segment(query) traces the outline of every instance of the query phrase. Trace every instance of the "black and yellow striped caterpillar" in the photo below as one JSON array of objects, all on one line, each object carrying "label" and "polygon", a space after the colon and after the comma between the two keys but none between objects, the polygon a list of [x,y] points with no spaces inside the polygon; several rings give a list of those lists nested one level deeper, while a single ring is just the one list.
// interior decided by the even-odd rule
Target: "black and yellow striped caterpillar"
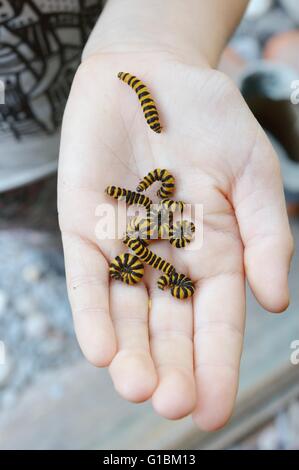
[{"label": "black and yellow striped caterpillar", "polygon": [[134,216],[129,222],[126,229],[127,236],[139,239],[143,245],[148,245],[148,240],[167,239],[175,248],[184,248],[190,243],[193,238],[195,230],[195,226],[192,222],[185,220],[173,223],[173,217],[171,212],[169,213],[155,209],[152,209],[148,212],[147,217],[142,217]]},{"label": "black and yellow striped caterpillar", "polygon": [[193,222],[190,222],[186,220],[178,221],[174,224],[169,227],[169,240],[172,245],[177,248],[183,248],[187,246],[192,240],[194,235],[195,230],[195,226]]},{"label": "black and yellow striped caterpillar", "polygon": [[147,123],[153,131],[157,133],[161,133],[162,128],[160,122],[158,111],[154,101],[148,89],[144,83],[135,76],[129,73],[119,72],[118,74],[118,78],[129,85],[136,93],[140,102],[145,118]]},{"label": "black and yellow striped caterpillar", "polygon": [[[108,186],[105,191],[107,194],[117,200],[124,200],[127,204],[131,205],[135,204],[137,205],[141,205],[149,209],[153,203],[151,199],[146,196],[136,192],[119,187],[115,186]],[[186,204],[182,201],[177,201],[169,199],[165,199],[159,203],[159,206],[164,208],[172,212],[176,211],[178,209],[182,212]]]},{"label": "black and yellow striped caterpillar", "polygon": [[[169,287],[173,297],[180,299],[185,299],[190,297],[194,294],[195,288],[192,280],[183,274],[177,273],[173,265],[151,251],[148,247],[149,240],[156,239],[168,239],[171,244],[177,248],[185,247],[192,240],[195,229],[194,224],[186,220],[174,222],[174,212],[178,209],[183,212],[185,204],[181,201],[175,201],[167,197],[175,190],[175,179],[167,170],[156,169],[148,174],[139,184],[136,192],[114,186],[106,187],[106,193],[117,200],[123,200],[130,205],[136,204],[147,208],[146,217],[133,217],[127,226],[124,241],[125,245],[133,251],[134,255],[125,253],[118,256],[110,263],[109,274],[114,279],[118,279],[129,285],[133,285],[141,281],[144,271],[142,261],[155,269],[162,271],[163,275],[158,280],[158,286],[162,291]],[[157,194],[163,199],[159,204],[154,206],[151,199],[140,193],[149,187],[155,181],[161,181],[162,185]]]},{"label": "black and yellow striped caterpillar", "polygon": [[117,200],[124,200],[127,204],[132,205],[137,204],[135,205],[143,206],[147,209],[149,209],[152,204],[152,203],[151,199],[144,195],[133,191],[128,190],[124,188],[113,186],[108,186],[105,191],[110,196]]},{"label": "black and yellow striped caterpillar", "polygon": [[162,185],[158,191],[157,196],[163,199],[168,198],[172,194],[175,189],[175,179],[171,173],[168,170],[164,169],[157,168],[146,175],[139,183],[136,190],[138,192],[142,192],[151,186],[155,181],[161,181]]},{"label": "black and yellow striped caterpillar", "polygon": [[171,294],[178,299],[186,299],[193,296],[195,291],[195,287],[191,279],[183,274],[177,273],[173,265],[154,253],[146,246],[141,243],[139,239],[127,237],[125,237],[124,242],[128,248],[132,249],[137,257],[142,261],[155,269],[162,271],[164,274],[158,279],[158,287],[163,290],[167,287],[171,287]]},{"label": "black and yellow striped caterpillar", "polygon": [[135,238],[125,237],[123,241],[126,246],[134,251],[135,255],[142,261],[151,266],[155,269],[160,270],[165,274],[170,275],[175,269],[170,263],[154,253],[146,246],[141,243],[139,239]]},{"label": "black and yellow striped caterpillar", "polygon": [[156,206],[152,206],[147,212],[146,217],[140,217],[136,216],[131,219],[128,224],[126,230],[127,235],[135,237],[141,240],[146,240],[169,239],[169,228],[173,222],[173,214],[162,207],[158,205]]},{"label": "black and yellow striped caterpillar", "polygon": [[185,299],[193,296],[195,291],[195,287],[191,279],[184,274],[180,274],[174,271],[170,276],[166,274],[162,275],[158,280],[157,284],[159,289],[164,290],[169,287],[171,288],[171,293],[173,297],[180,299]]},{"label": "black and yellow striped caterpillar", "polygon": [[123,253],[112,260],[110,264],[109,271],[110,276],[114,279],[119,280],[129,285],[133,285],[141,281],[144,273],[144,269],[143,265],[138,257],[127,253]]},{"label": "black and yellow striped caterpillar", "polygon": [[170,210],[168,211],[174,212],[178,210],[182,213],[185,207],[185,203],[182,201],[178,201],[166,198],[167,199],[164,199],[158,204],[165,209]]}]

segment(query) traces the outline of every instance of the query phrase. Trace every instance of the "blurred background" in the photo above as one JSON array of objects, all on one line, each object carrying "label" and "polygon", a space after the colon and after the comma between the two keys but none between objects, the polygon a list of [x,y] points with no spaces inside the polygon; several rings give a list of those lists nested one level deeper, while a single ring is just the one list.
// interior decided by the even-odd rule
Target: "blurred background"
[{"label": "blurred background", "polygon": [[[75,340],[66,292],[62,249],[57,224],[56,201],[56,151],[54,160],[39,171],[37,161],[25,170],[26,178],[13,180],[1,173],[0,204],[0,449],[183,449],[231,448],[236,449],[299,449],[299,300],[299,263],[297,249],[290,275],[291,305],[283,316],[269,315],[259,307],[249,291],[245,343],[241,369],[241,380],[237,408],[231,421],[225,429],[212,434],[205,434],[196,429],[189,418],[176,422],[169,422],[153,414],[150,404],[130,405],[116,395],[106,371],[93,368],[83,359]],[[290,220],[297,248],[299,241],[299,91],[299,40],[299,0],[253,0],[243,20],[222,57],[220,68],[237,83],[250,107],[267,132],[277,150],[281,163]],[[5,140],[1,140],[0,153],[5,154]]]}]

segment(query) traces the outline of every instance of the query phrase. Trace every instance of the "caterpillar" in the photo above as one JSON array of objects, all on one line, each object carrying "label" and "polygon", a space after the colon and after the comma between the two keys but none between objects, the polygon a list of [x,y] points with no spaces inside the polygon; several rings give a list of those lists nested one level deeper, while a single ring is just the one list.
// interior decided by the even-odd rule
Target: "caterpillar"
[{"label": "caterpillar", "polygon": [[128,190],[124,188],[113,186],[108,186],[105,191],[107,194],[117,200],[125,200],[126,203],[130,205],[134,205],[134,204],[138,205],[143,206],[149,210],[152,203],[151,199],[144,195]]},{"label": "caterpillar", "polygon": [[173,214],[162,207],[158,206],[158,208],[152,207],[147,211],[146,217],[142,217],[136,216],[131,219],[126,227],[126,231],[127,235],[131,238],[137,238],[142,241],[143,244],[148,245],[147,240],[154,240],[169,239],[169,229],[172,225],[173,221]]},{"label": "caterpillar", "polygon": [[176,210],[180,210],[182,213],[185,207],[185,203],[182,201],[176,201],[167,198],[161,201],[160,200],[159,206],[163,207],[163,208],[168,210],[172,212],[175,212]]},{"label": "caterpillar", "polygon": [[111,261],[109,269],[109,274],[113,279],[120,280],[125,283],[129,285],[133,285],[141,281],[144,273],[144,269],[143,265],[138,257],[128,253],[124,253],[117,256]]},{"label": "caterpillar", "polygon": [[147,214],[147,218],[143,218],[136,216],[131,219],[128,224],[126,230],[126,234],[131,238],[136,238],[141,241],[144,246],[148,246],[148,240],[159,239],[168,239],[173,246],[177,248],[184,248],[190,243],[193,238],[195,230],[195,226],[194,223],[186,220],[178,221],[173,225],[173,218],[172,213],[165,213],[155,209],[151,209]]},{"label": "caterpillar", "polygon": [[195,288],[192,280],[183,274],[179,274],[175,271],[169,276],[165,274],[160,277],[157,284],[159,289],[164,291],[166,287],[171,287],[171,294],[176,298],[180,299],[184,299],[194,296]]},{"label": "caterpillar", "polygon": [[191,241],[194,235],[195,230],[195,226],[193,222],[190,222],[186,220],[178,221],[173,225],[169,228],[169,240],[171,244],[177,248],[183,248],[187,246]]},{"label": "caterpillar", "polygon": [[142,244],[146,246],[148,245],[148,241],[151,237],[151,233],[149,229],[149,225],[148,220],[147,218],[142,218],[138,216],[134,216],[129,222],[127,225],[126,230],[126,236],[130,237],[131,238],[136,238],[141,241]]},{"label": "caterpillar", "polygon": [[162,187],[157,191],[157,196],[163,199],[168,198],[172,194],[175,189],[175,179],[171,173],[168,170],[164,169],[157,168],[146,175],[139,183],[136,190],[138,192],[142,192],[151,186],[154,182],[158,181],[162,181]]},{"label": "caterpillar", "polygon": [[183,274],[177,273],[173,265],[151,251],[148,247],[143,245],[138,239],[135,238],[125,237],[124,242],[129,248],[133,250],[135,254],[140,260],[158,270],[162,271],[165,274],[158,279],[158,287],[163,290],[167,287],[170,287],[172,296],[178,299],[185,299],[193,296],[195,289],[192,280]]},{"label": "caterpillar", "polygon": [[[146,217],[133,217],[127,226],[124,241],[125,245],[133,251],[134,255],[127,253],[119,255],[110,263],[109,272],[112,279],[118,279],[129,285],[133,285],[141,281],[144,274],[143,262],[164,273],[158,280],[158,288],[163,290],[170,288],[172,296],[178,299],[185,299],[194,295],[195,287],[191,279],[183,274],[177,273],[173,265],[151,251],[148,247],[148,240],[167,238],[171,244],[177,248],[185,247],[192,240],[196,225],[186,220],[173,223],[174,213],[178,208],[182,213],[185,205],[183,201],[175,201],[169,198],[175,187],[175,181],[172,175],[165,169],[157,169],[148,174],[139,184],[136,192],[110,185],[106,189],[106,193],[117,200],[125,200],[127,204],[131,205],[135,204],[143,206],[147,209]],[[158,205],[153,206],[151,199],[140,193],[149,187],[155,181],[161,181],[162,185],[157,193],[162,199]]]},{"label": "caterpillar", "polygon": [[162,258],[151,251],[148,247],[143,245],[137,238],[126,237],[123,241],[128,248],[132,249],[137,257],[142,261],[151,266],[155,269],[160,270],[165,274],[170,275],[175,269],[171,264]]},{"label": "caterpillar", "polygon": [[167,210],[163,207],[158,205],[159,206],[154,206],[149,210],[147,214],[148,228],[148,232],[149,238],[154,239],[169,239],[169,230],[173,223],[173,214]]},{"label": "caterpillar", "polygon": [[161,133],[162,128],[160,122],[158,111],[154,101],[148,89],[144,83],[135,76],[129,73],[119,72],[118,74],[118,78],[129,85],[137,94],[140,103],[147,123],[153,131],[157,133]]},{"label": "caterpillar", "polygon": [[165,288],[169,287],[170,283],[170,276],[166,275],[168,274],[162,274],[164,275],[160,276],[157,282],[157,284],[158,288],[164,291],[165,289]]},{"label": "caterpillar", "polygon": [[165,239],[169,239],[169,231],[173,221],[173,214],[165,210],[160,207],[156,208],[152,208],[147,211],[147,217],[142,217],[136,216],[131,219],[127,225],[126,229],[126,233],[129,237],[134,238],[138,238],[143,244],[147,245],[149,240]]},{"label": "caterpillar", "polygon": [[173,272],[170,278],[170,284],[171,292],[172,296],[178,299],[185,299],[193,296],[195,291],[195,287],[191,279],[185,275],[175,272]]}]

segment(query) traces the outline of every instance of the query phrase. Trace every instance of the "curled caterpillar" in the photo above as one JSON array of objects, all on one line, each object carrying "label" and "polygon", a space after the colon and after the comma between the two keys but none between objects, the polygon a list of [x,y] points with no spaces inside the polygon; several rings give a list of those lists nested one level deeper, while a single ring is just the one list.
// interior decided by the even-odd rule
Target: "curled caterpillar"
[{"label": "curled caterpillar", "polygon": [[195,228],[194,223],[186,220],[178,221],[173,224],[173,217],[171,211],[170,213],[152,208],[148,213],[146,218],[135,216],[129,222],[126,228],[126,235],[131,238],[136,238],[141,241],[144,246],[147,246],[149,240],[166,239],[176,248],[184,248],[190,243],[194,236]]},{"label": "curled caterpillar", "polygon": [[142,244],[146,246],[148,245],[148,240],[152,239],[151,234],[151,233],[149,229],[149,223],[147,218],[142,218],[138,216],[134,216],[129,222],[127,225],[126,230],[126,236],[130,237],[131,238],[136,238],[141,241]]},{"label": "curled caterpillar", "polygon": [[191,279],[183,274],[180,274],[176,272],[173,272],[170,278],[170,282],[171,292],[172,296],[178,299],[185,299],[189,298],[193,296],[195,291],[195,287]]},{"label": "curled caterpillar", "polygon": [[158,168],[148,173],[140,182],[137,187],[137,192],[142,192],[151,186],[155,181],[161,181],[162,185],[158,191],[157,196],[163,199],[168,198],[172,194],[175,189],[175,179],[171,173],[167,170]]},{"label": "curled caterpillar", "polygon": [[133,285],[141,281],[144,273],[144,269],[143,265],[138,257],[127,253],[123,253],[112,260],[110,264],[109,271],[110,276],[114,279],[119,280],[129,285]]},{"label": "curled caterpillar", "polygon": [[143,206],[149,209],[152,204],[152,203],[151,199],[144,195],[122,188],[114,186],[108,186],[106,189],[106,193],[110,196],[117,200],[125,200],[126,203],[130,205],[138,205]]},{"label": "curled caterpillar", "polygon": [[163,274],[158,280],[158,288],[164,291],[166,288],[170,287],[172,296],[179,299],[184,299],[194,296],[195,288],[192,280],[183,274],[178,274],[175,270],[170,276]]},{"label": "curled caterpillar", "polygon": [[169,230],[173,223],[173,214],[162,206],[154,206],[147,212],[148,228],[148,233],[151,239],[169,239]]},{"label": "curled caterpillar", "polygon": [[193,296],[195,289],[192,280],[183,274],[177,273],[173,265],[154,253],[147,247],[145,246],[137,239],[125,237],[124,242],[129,248],[133,250],[135,254],[140,260],[158,270],[162,271],[165,274],[158,279],[158,287],[163,290],[167,287],[170,287],[172,296],[178,299],[185,299]]},{"label": "curled caterpillar", "polygon": [[163,208],[158,206],[157,208],[152,208],[147,211],[146,217],[142,217],[136,216],[131,219],[128,223],[126,229],[126,234],[131,238],[136,238],[140,240],[143,244],[148,245],[148,240],[169,239],[169,230],[172,225],[173,221],[173,214]]},{"label": "curled caterpillar", "polygon": [[154,101],[148,89],[144,83],[136,77],[129,73],[119,72],[118,74],[118,78],[129,85],[136,93],[138,97],[140,103],[147,123],[153,131],[157,133],[161,133],[162,128],[160,123],[158,111]]},{"label": "curled caterpillar", "polygon": [[177,248],[184,248],[190,243],[193,238],[195,230],[195,226],[194,223],[186,220],[181,221],[177,221],[174,225],[170,227],[169,232],[169,240],[172,245]]}]

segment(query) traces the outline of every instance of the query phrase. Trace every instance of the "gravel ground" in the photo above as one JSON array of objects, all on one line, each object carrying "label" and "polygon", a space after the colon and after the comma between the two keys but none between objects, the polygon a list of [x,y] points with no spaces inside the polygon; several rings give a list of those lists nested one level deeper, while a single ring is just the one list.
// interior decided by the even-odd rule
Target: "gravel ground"
[{"label": "gravel ground", "polygon": [[60,238],[57,228],[55,193],[56,182],[54,178],[46,182],[38,185],[38,190],[33,193],[37,195],[33,203],[27,196],[27,203],[22,202],[21,208],[16,204],[10,207],[11,216],[14,212],[17,217],[7,218],[0,223],[0,280],[0,340],[3,365],[0,361],[0,408],[13,405],[18,396],[30,382],[34,381],[38,374],[50,368],[56,368],[74,361],[81,356],[74,336],[70,308],[67,299],[63,256]]}]

